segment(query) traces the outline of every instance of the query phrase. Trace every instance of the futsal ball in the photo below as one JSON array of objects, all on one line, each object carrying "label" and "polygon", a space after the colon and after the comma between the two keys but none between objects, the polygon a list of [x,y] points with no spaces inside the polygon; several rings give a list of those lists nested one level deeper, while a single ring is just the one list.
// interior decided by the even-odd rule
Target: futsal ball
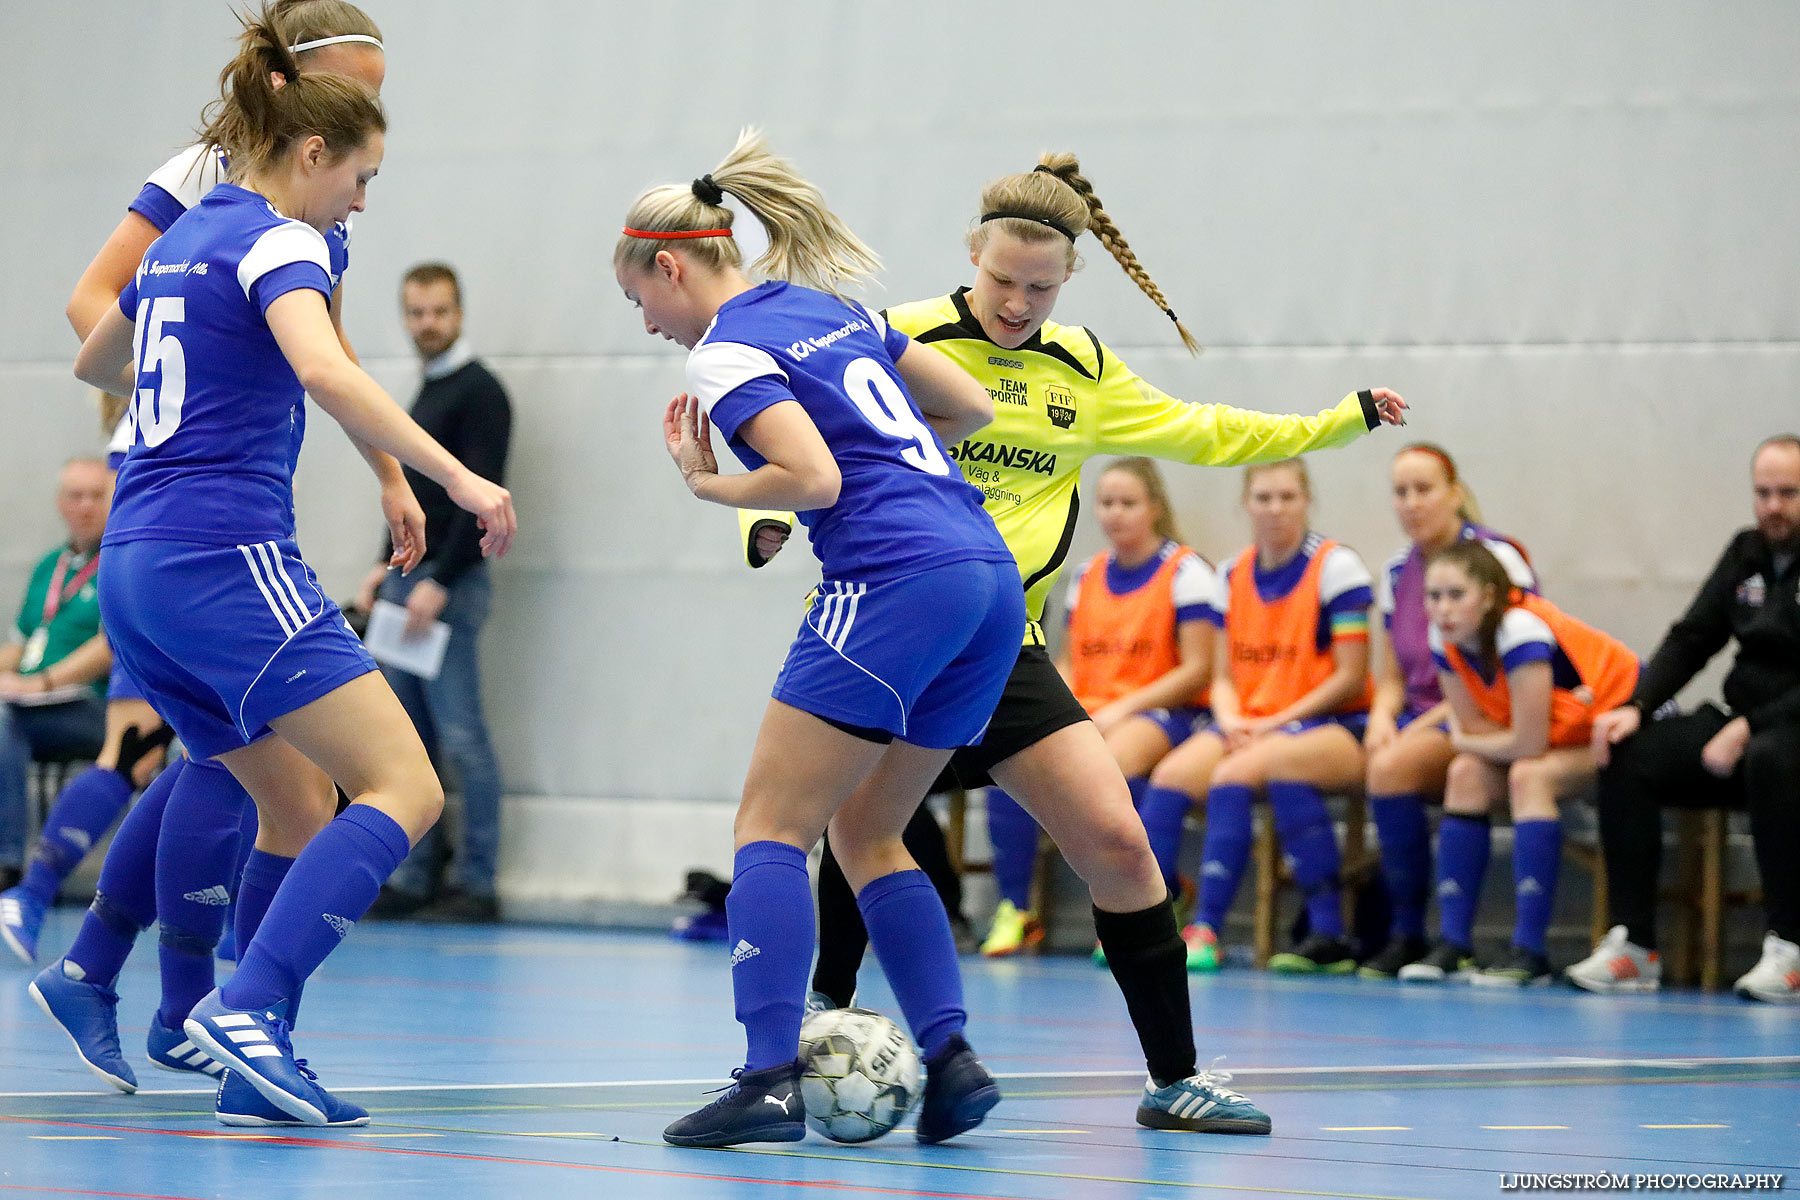
[{"label": "futsal ball", "polygon": [[804,1067],[800,1085],[808,1124],[826,1137],[841,1143],[859,1143],[875,1139],[895,1127],[913,1105],[921,1091],[921,1058],[908,1035],[890,1019],[868,1009],[829,1009],[807,1017],[801,1029],[800,1057]]}]

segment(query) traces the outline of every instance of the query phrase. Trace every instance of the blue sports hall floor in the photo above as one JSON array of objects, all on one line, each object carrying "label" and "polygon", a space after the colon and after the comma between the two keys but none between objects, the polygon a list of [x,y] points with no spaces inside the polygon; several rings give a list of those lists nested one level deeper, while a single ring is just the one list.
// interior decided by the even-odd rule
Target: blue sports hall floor
[{"label": "blue sports hall floor", "polygon": [[[741,1053],[723,947],[643,934],[535,927],[467,928],[368,923],[357,930],[309,987],[297,1044],[327,1084],[370,1108],[374,1122],[362,1130],[229,1131],[213,1122],[210,1092],[144,1062],[141,1043],[157,990],[152,938],[146,937],[121,981],[121,1032],[144,1089],[129,1098],[109,1089],[82,1067],[24,990],[31,973],[9,957],[0,966],[0,1196],[431,1198],[840,1196],[966,1198],[1133,1198],[1189,1196],[1464,1197],[1495,1195],[1533,1174],[1686,1177],[1785,1172],[1787,1189],[1800,1189],[1800,1012],[1692,993],[1612,999],[1556,988],[1515,993],[1413,988],[1351,980],[1286,980],[1241,970],[1193,982],[1203,1064],[1214,1055],[1276,1123],[1271,1138],[1153,1132],[1133,1123],[1140,1059],[1110,977],[1081,958],[965,963],[971,1038],[1007,1094],[982,1128],[942,1147],[919,1147],[907,1128],[860,1147],[820,1139],[767,1148],[683,1151],[661,1143],[660,1129],[719,1083]],[[73,937],[79,910],[55,911],[42,941],[50,953]],[[893,1013],[891,997],[871,967],[859,1002]]]}]

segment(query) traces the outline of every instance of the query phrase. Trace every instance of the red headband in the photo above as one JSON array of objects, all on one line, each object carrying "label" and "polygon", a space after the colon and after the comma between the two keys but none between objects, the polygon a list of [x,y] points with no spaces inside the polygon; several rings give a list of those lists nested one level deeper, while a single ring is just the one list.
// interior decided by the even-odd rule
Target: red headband
[{"label": "red headband", "polygon": [[1459,479],[1457,468],[1447,453],[1434,446],[1423,443],[1415,443],[1404,446],[1399,453],[1415,452],[1423,453],[1436,459],[1442,464],[1445,469],[1449,482],[1456,483]]},{"label": "red headband", "polygon": [[731,228],[687,231],[683,230],[653,231],[635,229],[627,226],[622,229],[622,233],[626,236],[657,240],[669,240],[718,237],[733,237]]}]

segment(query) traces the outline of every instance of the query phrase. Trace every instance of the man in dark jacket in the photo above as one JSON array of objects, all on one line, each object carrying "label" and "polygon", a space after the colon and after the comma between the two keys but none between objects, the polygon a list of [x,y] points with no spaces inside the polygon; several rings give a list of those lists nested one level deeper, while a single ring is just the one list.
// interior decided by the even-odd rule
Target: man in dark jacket
[{"label": "man in dark jacket", "polygon": [[[1762,442],[1752,461],[1755,525],[1736,534],[1684,616],[1671,628],[1643,670],[1631,702],[1595,721],[1594,744],[1604,766],[1600,782],[1600,827],[1615,925],[1591,957],[1567,970],[1571,982],[1592,991],[1652,991],[1661,983],[1654,920],[1662,845],[1661,810],[1666,805],[1694,808],[1748,808],[1770,927],[1757,965],[1733,985],[1739,996],[1769,1002],[1800,1002],[1800,437],[1781,435]],[[1659,711],[1733,638],[1739,649],[1723,687],[1724,708],[1708,703],[1685,715],[1659,715]]]},{"label": "man in dark jacket", "polygon": [[[363,584],[357,603],[365,608],[377,597],[405,607],[407,634],[421,633],[439,619],[449,625],[450,637],[440,672],[431,680],[388,665],[383,670],[435,758],[441,754],[453,766],[461,802],[461,819],[448,887],[437,886],[443,843],[438,828],[427,834],[382,890],[374,915],[401,916],[417,910],[421,919],[486,922],[498,919],[495,885],[500,823],[501,776],[481,705],[477,639],[490,609],[491,587],[475,518],[457,507],[439,485],[408,468],[407,477],[426,515],[426,559],[405,578],[385,567],[390,546]],[[404,322],[421,360],[423,380],[411,413],[420,426],[477,474],[502,483],[511,434],[511,407],[504,388],[463,342],[460,284],[451,267],[427,262],[408,271],[402,289]]]}]

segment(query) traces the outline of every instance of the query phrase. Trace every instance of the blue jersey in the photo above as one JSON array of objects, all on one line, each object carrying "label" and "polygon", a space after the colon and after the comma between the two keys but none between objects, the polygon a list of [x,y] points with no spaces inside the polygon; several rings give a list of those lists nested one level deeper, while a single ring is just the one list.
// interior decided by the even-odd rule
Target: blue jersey
[{"label": "blue jersey", "polygon": [[267,326],[263,312],[276,297],[309,287],[328,300],[332,290],[327,239],[309,225],[280,215],[261,195],[222,183],[174,223],[150,248],[118,303],[135,324],[134,437],[118,480],[104,544],[151,538],[234,545],[294,538],[292,478],[304,432],[304,390]]},{"label": "blue jersey", "polygon": [[962,561],[1012,562],[1011,555],[983,508],[983,493],[967,483],[903,386],[895,365],[910,340],[867,307],[796,285],[770,281],[727,301],[687,361],[688,390],[705,405],[715,426],[745,465],[754,470],[765,461],[737,435],[745,422],[776,403],[797,400],[815,424],[837,462],[842,478],[839,498],[832,507],[799,513],[827,579],[875,582]]},{"label": "blue jersey", "polygon": [[[174,223],[226,177],[227,160],[222,150],[200,143],[180,151],[152,172],[127,208],[150,222],[159,233],[166,233]],[[329,273],[334,291],[348,269],[351,223],[347,220],[336,225],[325,237],[329,251]],[[128,407],[115,428],[109,447],[109,466],[118,471],[134,438],[135,405]]]}]

